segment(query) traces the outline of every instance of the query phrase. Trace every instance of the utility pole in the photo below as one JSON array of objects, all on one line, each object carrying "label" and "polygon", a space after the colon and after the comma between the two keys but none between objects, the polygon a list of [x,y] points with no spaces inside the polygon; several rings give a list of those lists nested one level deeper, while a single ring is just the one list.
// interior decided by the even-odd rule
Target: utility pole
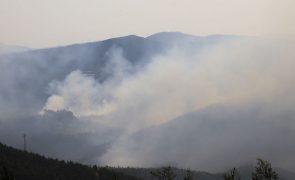
[{"label": "utility pole", "polygon": [[23,146],[25,152],[27,149],[26,138],[26,134],[24,132],[23,136],[24,144],[24,148]]}]

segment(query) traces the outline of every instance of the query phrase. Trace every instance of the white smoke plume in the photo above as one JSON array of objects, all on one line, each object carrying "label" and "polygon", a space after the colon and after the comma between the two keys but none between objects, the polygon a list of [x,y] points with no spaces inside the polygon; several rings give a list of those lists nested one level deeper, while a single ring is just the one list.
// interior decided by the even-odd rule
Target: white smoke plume
[{"label": "white smoke plume", "polygon": [[[265,39],[244,38],[206,48],[191,55],[179,47],[172,48],[169,52],[152,58],[146,66],[138,67],[135,73],[129,74],[128,64],[120,54],[120,49],[115,49],[112,53],[116,54],[111,61],[114,72],[119,72],[105,82],[99,82],[80,71],[71,72],[63,81],[53,82],[50,86],[51,94],[43,110],[69,110],[79,117],[86,118],[90,116],[98,122],[102,122],[115,127],[123,127],[125,133],[118,139],[101,159],[102,163],[113,165],[146,166],[175,162],[179,165],[204,170],[219,170],[235,165],[239,165],[261,155],[273,160],[279,166],[292,169],[292,163],[273,157],[277,156],[283,159],[292,157],[292,153],[280,154],[265,152],[266,148],[257,149],[255,145],[256,138],[262,133],[269,131],[274,133],[267,136],[262,147],[268,147],[270,152],[275,148],[282,137],[279,133],[283,127],[273,125],[280,122],[285,123],[285,119],[275,119],[276,116],[283,114],[291,116],[289,112],[294,111],[294,75],[293,71],[295,54],[292,50],[293,44],[280,41],[272,41]],[[236,151],[230,150],[236,145],[228,143],[231,134],[227,127],[220,126],[219,136],[214,132],[187,132],[173,133],[174,129],[165,130],[172,138],[168,138],[171,142],[167,142],[167,150],[163,143],[164,134],[159,133],[157,137],[152,133],[148,133],[137,141],[134,132],[145,132],[152,127],[156,129],[169,124],[174,119],[180,116],[184,116],[190,112],[197,112],[215,105],[221,105],[227,107],[238,107],[231,110],[244,113],[237,119],[222,120],[222,110],[208,115],[208,127],[219,126],[218,119],[223,123],[227,124],[228,122],[237,124],[236,128],[245,128],[240,135],[234,136],[239,143]],[[190,140],[190,136],[201,139],[209,139],[207,143],[203,142],[199,145],[189,142],[183,143],[184,136]],[[252,116],[250,109],[255,109],[259,103],[266,108],[261,110],[259,117]],[[228,160],[229,153],[242,153],[234,160]],[[264,124],[267,130],[262,131],[251,126]],[[294,123],[287,127],[288,132],[295,129]],[[284,152],[295,147],[281,147]],[[193,120],[202,123],[204,118]],[[287,139],[294,137],[291,132]],[[273,139],[274,145],[267,144]],[[177,122],[181,124],[182,117]],[[168,148],[172,153],[166,153]],[[208,138],[215,136],[215,140]]]}]

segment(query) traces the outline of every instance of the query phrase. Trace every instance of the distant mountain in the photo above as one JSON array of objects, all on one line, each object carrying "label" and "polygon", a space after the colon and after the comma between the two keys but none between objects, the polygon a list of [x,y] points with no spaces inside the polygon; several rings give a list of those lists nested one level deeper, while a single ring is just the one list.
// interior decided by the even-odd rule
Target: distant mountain
[{"label": "distant mountain", "polygon": [[[235,164],[240,165],[249,163],[254,164],[257,156],[264,158],[274,163],[274,166],[284,166],[284,164],[277,164],[278,160],[284,159],[286,163],[293,163],[284,157],[292,156],[292,152],[282,150],[281,146],[292,145],[291,130],[285,127],[283,133],[282,129],[277,129],[278,124],[274,120],[280,120],[280,127],[287,123],[292,127],[294,123],[293,119],[295,112],[277,112],[273,110],[271,113],[266,104],[252,104],[250,105],[229,106],[217,105],[200,110],[185,114],[164,124],[142,130],[132,135],[126,143],[130,145],[123,152],[128,152],[124,157],[130,157],[149,164],[149,162],[167,164],[174,163],[183,168],[189,161],[191,168],[203,170],[208,170],[223,171],[231,168]],[[287,180],[294,180],[294,173],[279,169],[283,178]],[[274,143],[277,146],[269,146]]]},{"label": "distant mountain", "polygon": [[196,47],[199,48],[211,46],[227,41],[234,40],[242,37],[238,36],[230,35],[220,35],[200,36],[195,36],[179,32],[160,32],[147,37],[147,39],[159,42],[163,45],[168,46],[176,46],[180,47],[185,46],[183,47],[190,49],[188,50],[192,50],[193,47],[196,51]]},{"label": "distant mountain", "polygon": [[[107,79],[113,77],[118,71],[116,64],[126,66],[125,70],[128,77],[144,69],[148,63],[158,56],[167,53],[170,49],[175,47],[184,49],[185,51],[194,53],[203,48],[209,46],[214,46],[220,42],[220,37],[201,37],[178,33],[159,33],[146,38],[133,35],[115,38],[94,42],[42,49],[35,49],[17,53],[6,53],[0,55],[0,80],[1,84],[0,93],[0,141],[7,143],[15,147],[19,147],[19,139],[24,132],[31,133],[29,139],[31,142],[30,147],[36,152],[50,156],[64,159],[90,163],[98,162],[101,155],[106,152],[111,145],[120,134],[122,130],[101,125],[93,121],[89,121],[90,117],[82,120],[67,112],[48,112],[43,115],[39,114],[46,103],[48,98],[52,93],[50,87],[58,81],[64,81],[69,74],[74,71],[79,70],[86,76],[90,76],[99,84],[105,83]],[[231,40],[232,36],[226,36],[222,41],[225,39]],[[71,149],[69,152],[63,151]]]},{"label": "distant mountain", "polygon": [[[4,88],[0,88],[0,94],[5,96],[7,102],[6,107],[13,106],[12,109],[18,106],[20,111],[25,110],[22,108],[26,107],[32,111],[40,110],[39,108],[43,106],[48,96],[46,90],[49,83],[55,80],[62,80],[72,71],[77,70],[94,75],[95,79],[102,81],[111,75],[111,70],[106,68],[107,62],[110,62],[112,58],[122,59],[126,59],[132,66],[136,66],[142,64],[150,57],[162,51],[163,47],[156,42],[148,40],[144,38],[136,36],[127,36],[125,37],[115,38],[103,41],[81,44],[77,44],[68,46],[34,50],[13,54],[4,54],[0,55],[0,70],[2,71],[0,79]],[[14,82],[8,82],[7,79],[14,79]],[[30,107],[26,106],[26,104],[31,103]],[[9,89],[14,89],[17,91],[13,92]],[[26,94],[29,96],[24,96],[21,94]]]},{"label": "distant mountain", "polygon": [[17,46],[9,45],[1,44],[0,42],[0,55],[2,54],[17,53],[23,52],[31,50],[31,48],[24,47],[22,46]]},{"label": "distant mountain", "polygon": [[[145,38],[133,35],[122,37],[114,38],[102,41],[58,47],[25,51],[25,52],[13,54],[4,54],[0,55],[0,69],[2,73],[0,80],[6,88],[0,89],[0,95],[4,93],[7,100],[6,107],[17,105],[21,108],[17,110],[22,110],[27,107],[34,111],[44,104],[48,96],[46,92],[49,83],[55,80],[59,81],[64,79],[69,73],[75,70],[79,70],[87,74],[93,75],[100,83],[112,75],[111,67],[106,67],[112,59],[116,58],[120,61],[126,60],[132,67],[130,71],[137,71],[139,67],[144,66],[153,57],[165,52],[170,49],[172,44],[176,44],[186,50],[194,52],[206,46],[215,44],[219,42],[220,38],[206,37],[200,37],[179,33],[159,33]],[[15,80],[14,82],[7,82],[8,77]],[[223,40],[228,38],[230,41],[232,36],[224,36]],[[30,101],[31,107],[25,106]],[[192,42],[184,44],[182,44],[188,40]],[[11,88],[15,89],[15,92],[10,91]],[[212,42],[207,39],[215,39]],[[22,96],[23,93],[29,96]],[[22,90],[21,94],[18,90]]]},{"label": "distant mountain", "polygon": [[160,42],[169,42],[174,41],[172,42],[179,41],[185,41],[183,40],[189,41],[193,41],[197,39],[198,38],[203,38],[199,36],[195,36],[179,32],[162,32],[158,33],[151,35],[145,38],[152,40]]}]

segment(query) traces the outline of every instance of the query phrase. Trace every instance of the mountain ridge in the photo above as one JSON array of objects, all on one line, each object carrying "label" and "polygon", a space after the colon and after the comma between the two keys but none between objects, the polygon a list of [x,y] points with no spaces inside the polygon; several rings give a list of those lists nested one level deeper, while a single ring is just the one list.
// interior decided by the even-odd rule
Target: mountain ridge
[{"label": "mountain ridge", "polygon": [[33,49],[28,47],[16,45],[12,45],[4,44],[0,43],[0,55],[3,54],[19,53],[33,50]]},{"label": "mountain ridge", "polygon": [[96,40],[87,42],[79,42],[67,44],[59,46],[58,45],[54,46],[47,47],[41,48],[28,48],[24,46],[12,45],[7,45],[0,43],[0,48],[1,46],[2,45],[14,47],[17,47],[26,49],[30,51],[49,50],[49,49],[62,48],[74,46],[90,45],[92,44],[101,43],[109,41],[114,41],[122,39],[131,38],[143,39],[147,39],[154,40],[158,38],[162,38],[164,37],[168,39],[170,36],[170,38],[174,36],[175,39],[175,35],[178,38],[219,38],[224,37],[222,38],[231,37],[240,37],[242,36],[232,35],[220,34],[216,34],[200,36],[190,34],[176,31],[174,32],[162,31],[164,32],[159,32],[145,37],[145,36],[134,35],[134,34],[129,35],[121,36],[110,38],[100,40]]}]

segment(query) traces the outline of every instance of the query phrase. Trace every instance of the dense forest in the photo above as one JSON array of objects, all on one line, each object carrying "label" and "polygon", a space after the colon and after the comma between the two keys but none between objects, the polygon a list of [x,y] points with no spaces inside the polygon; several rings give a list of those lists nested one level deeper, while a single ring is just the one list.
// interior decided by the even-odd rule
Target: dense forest
[{"label": "dense forest", "polygon": [[0,176],[1,180],[10,180],[14,179],[19,180],[98,180],[96,179],[105,180],[110,180],[114,179],[119,180],[137,180],[137,178],[118,172],[116,172],[107,167],[102,167],[100,168],[96,166],[91,167],[89,166],[83,165],[69,161],[63,161],[55,159],[47,158],[36,154],[15,149],[7,146],[0,143]]},{"label": "dense forest", "polygon": [[278,170],[279,174],[274,170],[269,162],[258,158],[256,167],[244,168],[238,169],[234,168],[225,173],[214,174],[203,172],[194,171],[187,169],[180,169],[168,166],[159,168],[155,168],[109,167],[88,166],[73,162],[49,158],[33,153],[16,149],[0,143],[0,180],[80,180],[148,180],[152,179],[159,180],[233,180],[249,179],[256,180],[275,180],[279,179],[284,180],[289,180],[294,179],[295,175],[288,171]]}]

